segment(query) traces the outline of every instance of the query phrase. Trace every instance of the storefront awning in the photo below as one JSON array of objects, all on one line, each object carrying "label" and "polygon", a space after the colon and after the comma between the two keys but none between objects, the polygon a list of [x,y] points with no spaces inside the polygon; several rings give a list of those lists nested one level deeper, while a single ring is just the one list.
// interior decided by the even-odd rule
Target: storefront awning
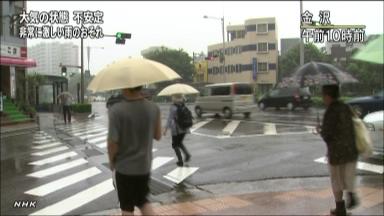
[{"label": "storefront awning", "polygon": [[25,67],[36,67],[36,62],[34,59],[24,58],[20,58],[10,57],[0,56],[0,65],[14,66]]}]

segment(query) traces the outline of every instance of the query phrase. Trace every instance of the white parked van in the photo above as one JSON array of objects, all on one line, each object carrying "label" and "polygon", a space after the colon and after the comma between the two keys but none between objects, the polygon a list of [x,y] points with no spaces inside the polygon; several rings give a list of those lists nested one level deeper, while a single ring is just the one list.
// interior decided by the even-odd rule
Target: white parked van
[{"label": "white parked van", "polygon": [[205,86],[199,97],[196,98],[195,112],[198,117],[201,117],[203,113],[223,113],[225,118],[231,118],[233,114],[239,113],[243,113],[246,118],[248,118],[255,107],[252,84],[247,83],[222,83],[218,84],[214,84]]}]

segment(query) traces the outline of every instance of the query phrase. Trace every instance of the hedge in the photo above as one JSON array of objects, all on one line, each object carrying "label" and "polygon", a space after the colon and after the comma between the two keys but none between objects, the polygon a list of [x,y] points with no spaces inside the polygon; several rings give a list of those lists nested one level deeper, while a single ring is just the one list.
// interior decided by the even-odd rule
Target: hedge
[{"label": "hedge", "polygon": [[71,109],[73,112],[80,113],[91,113],[92,111],[92,105],[90,104],[73,104],[71,105]]}]

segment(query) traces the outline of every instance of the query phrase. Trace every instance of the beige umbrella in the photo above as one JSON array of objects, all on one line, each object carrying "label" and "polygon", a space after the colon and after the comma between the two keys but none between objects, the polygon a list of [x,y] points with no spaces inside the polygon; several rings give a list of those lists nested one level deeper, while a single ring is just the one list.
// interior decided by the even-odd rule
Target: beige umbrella
[{"label": "beige umbrella", "polygon": [[173,84],[168,86],[161,91],[158,95],[159,96],[168,96],[178,94],[185,94],[183,95],[190,94],[197,94],[200,92],[194,88],[193,87],[186,84],[182,84],[178,83],[177,84]]},{"label": "beige umbrella", "polygon": [[132,58],[125,58],[114,62],[112,64],[108,65],[95,76],[88,86],[88,89],[95,92],[129,88],[145,85],[168,80],[172,80],[181,78],[177,73],[170,68],[158,62],[146,59]]}]

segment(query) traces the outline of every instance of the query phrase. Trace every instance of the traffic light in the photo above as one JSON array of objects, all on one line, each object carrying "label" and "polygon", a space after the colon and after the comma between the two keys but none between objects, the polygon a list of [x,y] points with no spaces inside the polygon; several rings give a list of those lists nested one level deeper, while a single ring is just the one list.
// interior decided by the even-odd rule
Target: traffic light
[{"label": "traffic light", "polygon": [[67,76],[67,68],[64,66],[62,66],[61,69],[62,76],[65,77]]},{"label": "traffic light", "polygon": [[116,36],[116,44],[125,44],[125,39],[129,39],[131,38],[131,34],[129,33],[127,33],[117,32],[115,38]]}]

